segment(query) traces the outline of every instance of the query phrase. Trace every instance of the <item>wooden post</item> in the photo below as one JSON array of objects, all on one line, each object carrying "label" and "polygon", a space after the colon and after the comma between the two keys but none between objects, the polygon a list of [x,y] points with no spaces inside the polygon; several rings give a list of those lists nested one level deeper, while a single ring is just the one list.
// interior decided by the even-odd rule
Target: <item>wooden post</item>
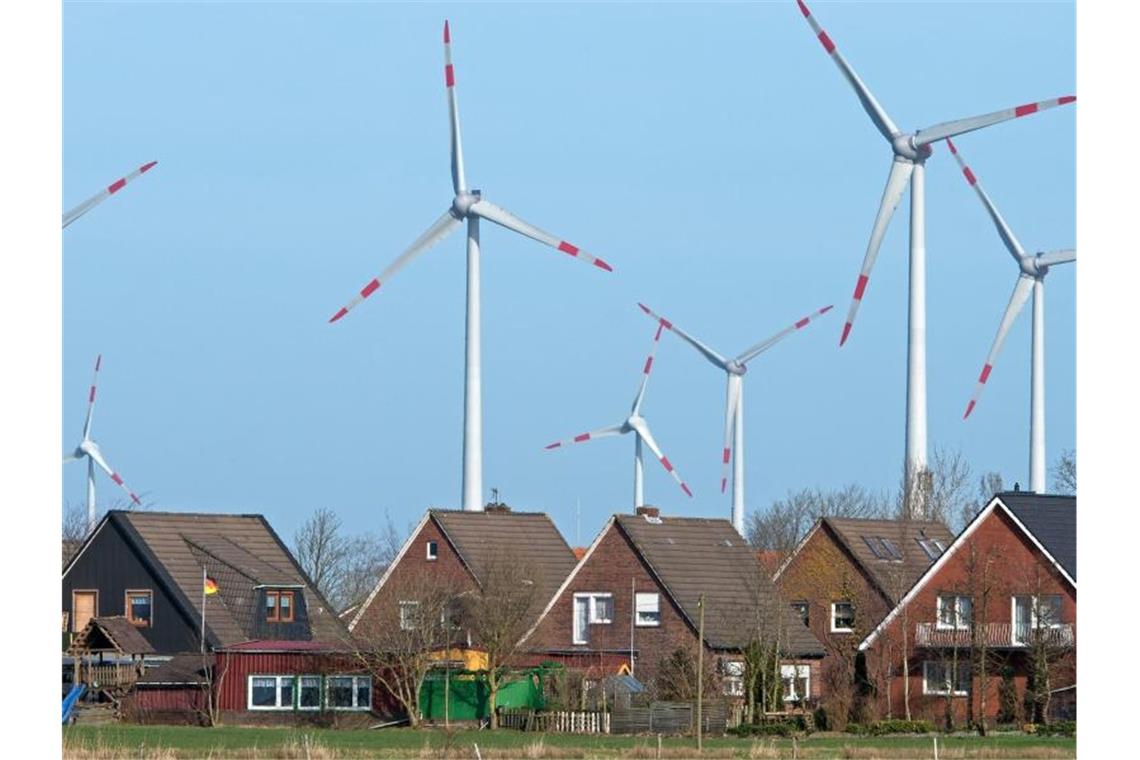
[{"label": "wooden post", "polygon": [[697,746],[698,752],[702,751],[702,736],[703,732],[702,713],[703,691],[703,667],[704,631],[704,614],[705,610],[704,595],[700,594],[698,601],[699,616],[698,633],[698,663],[697,704]]},{"label": "wooden post", "polygon": [[934,760],[938,760],[938,744],[937,735],[933,736],[934,752]]}]

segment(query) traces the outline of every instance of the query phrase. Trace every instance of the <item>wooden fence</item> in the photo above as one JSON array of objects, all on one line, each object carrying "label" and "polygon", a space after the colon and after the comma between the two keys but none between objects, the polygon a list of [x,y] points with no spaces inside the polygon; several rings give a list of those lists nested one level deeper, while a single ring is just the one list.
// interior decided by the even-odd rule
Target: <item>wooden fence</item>
[{"label": "wooden fence", "polygon": [[[622,709],[615,709],[612,719],[612,732],[617,734],[661,733],[666,734],[688,734],[693,732],[695,725],[696,709],[695,702],[653,702],[646,706],[639,706]],[[723,700],[714,700],[703,703],[702,708],[703,734],[724,734],[730,719],[730,704]]]},{"label": "wooden fence", "polygon": [[601,711],[537,711],[526,709],[502,709],[499,715],[500,727],[528,731],[587,734],[610,733],[611,719],[610,713]]}]

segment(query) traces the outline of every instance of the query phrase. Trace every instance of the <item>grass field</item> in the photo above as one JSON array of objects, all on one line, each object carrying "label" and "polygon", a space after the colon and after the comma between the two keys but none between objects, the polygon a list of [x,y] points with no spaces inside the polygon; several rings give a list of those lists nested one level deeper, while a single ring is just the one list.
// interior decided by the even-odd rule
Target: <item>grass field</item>
[{"label": "grass field", "polygon": [[[142,726],[73,726],[63,730],[63,757],[78,760],[109,760],[113,758],[140,758],[144,760],[180,760],[184,758],[346,760],[353,758],[474,758],[484,758],[683,758],[698,757],[693,738],[663,737],[659,756],[656,736],[592,736],[524,733],[515,731],[461,731],[390,729],[376,731],[278,728]],[[718,758],[792,759],[854,758],[894,760],[934,758],[933,737],[861,737],[837,735],[815,735],[802,740],[717,738],[706,739],[701,757]],[[971,736],[939,737],[939,759],[986,758],[1013,760],[1024,758],[1075,758],[1075,739],[1011,734],[982,738]]]}]

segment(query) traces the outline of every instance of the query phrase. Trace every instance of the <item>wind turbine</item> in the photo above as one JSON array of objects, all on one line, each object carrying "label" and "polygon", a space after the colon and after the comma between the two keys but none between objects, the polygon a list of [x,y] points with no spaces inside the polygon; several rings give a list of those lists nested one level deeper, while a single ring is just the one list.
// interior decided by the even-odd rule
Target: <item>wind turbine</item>
[{"label": "wind turbine", "polygon": [[[1066,96],[939,124],[906,134],[898,128],[839,51],[802,0],[796,0],[800,10],[827,53],[840,69],[878,130],[890,145],[893,155],[890,171],[840,340],[841,347],[848,338],[886,229],[906,187],[910,184],[910,230],[906,426],[906,486],[908,498],[915,493],[915,476],[926,469],[927,452],[926,397],[925,221],[924,163],[932,152],[931,145],[938,141],[1075,101],[1075,96]],[[919,515],[924,512],[924,505],[918,504],[914,510]]]},{"label": "wind turbine", "polygon": [[1033,299],[1033,316],[1031,342],[1031,403],[1029,468],[1030,474],[1030,491],[1044,493],[1046,489],[1044,379],[1044,279],[1051,266],[1076,261],[1076,250],[1066,249],[1028,255],[951,140],[947,139],[948,146],[959,164],[968,183],[973,187],[992,220],[1003,243],[1019,267],[1018,278],[963,418],[968,418],[978,401],[1009,331],[1032,292]]},{"label": "wind turbine", "polygon": [[72,454],[64,458],[64,462],[75,461],[87,457],[87,496],[88,532],[94,529],[96,521],[95,484],[95,465],[100,468],[120,487],[127,493],[135,504],[141,504],[140,500],[125,484],[121,476],[107,463],[98,445],[91,437],[91,426],[96,393],[98,375],[101,365],[101,354],[96,361],[93,378],[90,388],[87,412],[81,441]]},{"label": "wind turbine", "polygon": [[78,218],[89,211],[104,200],[122,189],[126,184],[155,166],[157,162],[151,161],[125,176],[117,180],[99,192],[64,214],[62,227],[65,228]]},{"label": "wind turbine", "polygon": [[729,462],[733,461],[732,524],[743,536],[744,528],[743,379],[750,361],[789,335],[805,327],[812,319],[828,312],[834,306],[828,305],[811,314],[747,349],[734,358],[726,358],[678,327],[671,321],[656,314],[643,304],[639,303],[639,307],[662,326],[672,331],[694,348],[716,367],[726,373],[727,379],[724,443],[722,455],[721,493],[726,490]]},{"label": "wind turbine", "polygon": [[464,169],[449,27],[445,20],[443,36],[445,57],[444,71],[450,118],[451,170],[454,196],[447,210],[379,275],[368,283],[343,307],[332,316],[329,322],[336,322],[362,301],[370,296],[408,263],[445,238],[466,220],[467,229],[466,350],[465,373],[462,496],[463,510],[480,512],[483,508],[482,491],[482,463],[480,257],[479,222],[485,219],[607,271],[612,271],[612,266],[576,246],[527,223],[510,212],[483,199],[481,190],[469,189]]},{"label": "wind turbine", "polygon": [[652,369],[655,355],[663,329],[670,325],[660,318],[651,349],[643,368],[643,376],[628,417],[621,423],[578,435],[570,439],[555,442],[546,446],[548,450],[576,443],[580,443],[597,438],[634,433],[635,443],[634,470],[634,507],[644,506],[642,444],[646,445],[688,496],[692,498],[692,492],[669,460],[663,453],[653,437],[646,421],[641,415],[640,411],[648,379]]}]

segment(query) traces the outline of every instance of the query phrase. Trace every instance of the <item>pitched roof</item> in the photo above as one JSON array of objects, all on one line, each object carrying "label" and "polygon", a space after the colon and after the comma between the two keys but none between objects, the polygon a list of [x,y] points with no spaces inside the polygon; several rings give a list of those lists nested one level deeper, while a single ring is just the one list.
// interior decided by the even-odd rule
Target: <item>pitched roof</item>
[{"label": "pitched roof", "polygon": [[205,668],[214,665],[214,655],[209,653],[205,655],[205,666],[203,660],[203,655],[198,653],[183,653],[175,655],[155,668],[148,668],[136,683],[143,686],[198,685],[207,683]]},{"label": "pitched roof", "polygon": [[[731,648],[741,644],[741,611],[754,609],[757,602],[781,615],[786,609],[768,575],[761,566],[753,549],[728,520],[662,516],[651,521],[639,515],[616,515],[614,520],[695,629],[699,618],[698,598],[703,594],[705,598],[705,639],[713,648]],[[799,655],[823,655],[823,647],[807,627],[795,624],[786,626],[789,653]]]},{"label": "pitched roof", "polygon": [[836,537],[881,592],[892,603],[896,603],[941,553],[932,542],[925,545],[935,551],[935,557],[928,554],[919,539],[937,541],[944,550],[953,542],[955,536],[943,523],[935,521],[869,519],[832,517],[822,517],[821,521]]},{"label": "pitched roof", "polygon": [[485,566],[496,554],[508,549],[535,570],[536,597],[544,603],[556,590],[577,563],[576,556],[546,513],[499,511],[486,511],[480,512],[431,509],[429,513],[474,576],[479,579]]},{"label": "pitched roof", "polygon": [[348,636],[330,604],[323,598],[262,515],[253,514],[222,514],[111,510],[104,519],[116,525],[152,564],[155,571],[191,616],[201,619],[203,566],[218,586],[218,593],[206,597],[206,624],[216,644],[229,645],[254,638],[250,626],[255,618],[253,607],[257,598],[252,589],[259,585],[286,585],[302,588],[313,639],[340,640]]},{"label": "pitched roof", "polygon": [[114,651],[128,655],[139,655],[152,654],[156,651],[135,626],[125,616],[93,617],[84,629],[78,633],[72,642],[69,651]]},{"label": "pitched roof", "polygon": [[1006,491],[996,495],[1013,514],[1036,538],[1072,578],[1076,580],[1076,496],[1052,495],[1018,491]]}]

